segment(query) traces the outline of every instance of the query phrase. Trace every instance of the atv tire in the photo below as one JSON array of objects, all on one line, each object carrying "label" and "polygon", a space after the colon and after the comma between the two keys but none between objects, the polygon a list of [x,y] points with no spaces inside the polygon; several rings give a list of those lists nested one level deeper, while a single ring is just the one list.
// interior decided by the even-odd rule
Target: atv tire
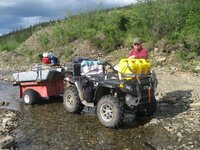
[{"label": "atv tire", "polygon": [[23,102],[28,105],[31,105],[37,102],[37,101],[40,97],[39,93],[31,89],[28,89],[24,91],[23,96]]},{"label": "atv tire", "polygon": [[105,126],[111,128],[115,128],[119,127],[122,123],[124,118],[124,109],[122,105],[116,97],[109,95],[105,95],[107,96],[102,97],[99,101],[97,105],[97,115],[101,123]]},{"label": "atv tire", "polygon": [[84,106],[81,102],[81,101],[78,95],[79,95],[77,90],[76,87],[69,87],[65,92],[63,98],[63,102],[64,106],[68,112],[73,113],[79,113],[83,110]]}]

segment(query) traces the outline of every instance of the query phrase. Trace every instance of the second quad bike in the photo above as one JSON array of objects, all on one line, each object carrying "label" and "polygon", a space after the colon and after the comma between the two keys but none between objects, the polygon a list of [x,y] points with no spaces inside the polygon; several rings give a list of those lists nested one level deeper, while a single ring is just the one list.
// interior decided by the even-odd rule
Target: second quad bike
[{"label": "second quad bike", "polygon": [[[84,106],[95,107],[100,122],[105,126],[111,128],[116,128],[122,125],[124,117],[124,113],[132,113],[148,115],[152,115],[156,111],[157,103],[155,96],[155,90],[157,86],[157,82],[156,75],[149,70],[147,70],[141,74],[145,69],[149,69],[141,65],[144,60],[140,60],[140,67],[137,63],[132,64],[125,59],[122,63],[118,65],[118,71],[114,70],[111,64],[107,63],[99,63],[98,65],[103,67],[102,72],[97,74],[89,72],[85,74],[81,74],[82,69],[80,63],[72,63],[66,67],[66,79],[68,83],[69,87],[65,91],[63,98],[63,102],[65,107],[68,112],[73,113],[79,113],[83,110]],[[104,67],[109,65],[113,70],[112,72],[108,72]],[[140,72],[138,72],[138,67],[139,69]]]}]

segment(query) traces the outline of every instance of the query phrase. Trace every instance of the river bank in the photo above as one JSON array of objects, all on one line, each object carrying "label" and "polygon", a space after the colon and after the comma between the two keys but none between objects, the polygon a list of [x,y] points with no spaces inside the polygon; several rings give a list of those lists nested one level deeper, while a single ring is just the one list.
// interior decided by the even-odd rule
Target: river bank
[{"label": "river bank", "polygon": [[4,109],[0,109],[0,149],[14,149],[15,147],[15,138],[12,134],[11,132],[16,128],[17,128],[18,124],[18,115],[17,111],[5,109],[4,107]]},{"label": "river bank", "polygon": [[12,75],[10,71],[6,72],[7,71],[0,71],[0,111],[0,149],[15,149],[15,144],[16,146],[15,139],[15,138],[12,132],[13,130],[17,128],[18,124],[19,116],[17,108],[16,108],[14,103],[17,103],[15,102],[13,103],[14,99],[10,97],[8,93],[12,93],[12,88],[7,85],[11,85],[12,77]]}]

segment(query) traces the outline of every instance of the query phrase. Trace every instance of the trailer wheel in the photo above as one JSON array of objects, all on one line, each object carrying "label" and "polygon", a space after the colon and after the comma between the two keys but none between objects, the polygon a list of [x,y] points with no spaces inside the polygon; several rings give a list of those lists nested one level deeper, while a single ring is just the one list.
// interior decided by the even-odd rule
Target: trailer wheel
[{"label": "trailer wheel", "polygon": [[81,101],[78,95],[79,95],[77,90],[76,87],[69,87],[65,92],[64,94],[63,101],[64,106],[68,112],[73,113],[79,113],[83,110],[84,106],[81,102]]},{"label": "trailer wheel", "polygon": [[37,99],[39,99],[40,95],[35,91],[30,89],[27,90],[26,89],[23,95],[23,99],[24,103],[30,105],[36,103]]},{"label": "trailer wheel", "polygon": [[97,105],[97,115],[101,123],[105,126],[111,128],[115,128],[119,127],[122,123],[124,118],[124,110],[123,106],[116,97],[109,95],[105,95],[107,96],[102,97],[99,101]]}]

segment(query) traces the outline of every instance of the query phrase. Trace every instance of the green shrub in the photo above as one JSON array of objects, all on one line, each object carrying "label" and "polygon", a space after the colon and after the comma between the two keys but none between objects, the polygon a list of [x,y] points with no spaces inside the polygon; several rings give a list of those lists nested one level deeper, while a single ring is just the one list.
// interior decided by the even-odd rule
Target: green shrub
[{"label": "green shrub", "polygon": [[68,57],[72,55],[73,54],[73,50],[72,49],[68,49],[66,52],[66,56]]},{"label": "green shrub", "polygon": [[177,52],[176,55],[177,59],[180,61],[186,61],[195,60],[193,59],[197,58],[197,52],[195,50],[191,51],[187,50],[181,50]]},{"label": "green shrub", "polygon": [[0,52],[3,51],[12,51],[16,49],[19,44],[18,42],[14,41],[9,41],[4,44],[0,46]]},{"label": "green shrub", "polygon": [[49,44],[50,40],[49,41],[49,36],[46,32],[46,34],[41,34],[39,35],[39,39],[38,39],[41,45],[44,49],[47,49],[47,45]]}]

